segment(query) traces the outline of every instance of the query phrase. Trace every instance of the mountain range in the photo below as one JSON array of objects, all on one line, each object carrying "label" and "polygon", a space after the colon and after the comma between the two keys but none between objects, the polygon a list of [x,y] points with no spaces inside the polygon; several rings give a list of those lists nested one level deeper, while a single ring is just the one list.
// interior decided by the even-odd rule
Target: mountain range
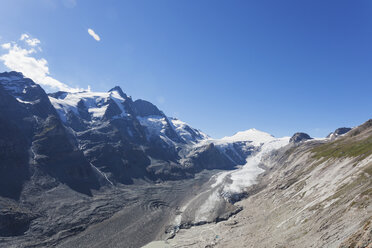
[{"label": "mountain range", "polygon": [[[124,93],[118,86],[107,92],[59,92],[48,94],[38,85],[18,72],[0,73],[1,101],[1,114],[2,136],[5,140],[2,157],[7,159],[3,163],[18,164],[2,172],[2,195],[14,198],[19,197],[22,183],[31,177],[30,165],[40,171],[80,192],[90,194],[90,189],[96,189],[103,185],[118,183],[131,184],[135,178],[144,178],[152,180],[163,179],[174,179],[186,177],[205,168],[233,168],[236,163],[243,163],[242,159],[237,157],[229,157],[224,153],[212,146],[203,149],[204,159],[208,160],[208,152],[213,159],[209,161],[204,161],[197,166],[189,162],[198,158],[187,158],[188,150],[196,144],[208,139],[207,135],[177,119],[168,117],[154,105],[144,100],[138,100],[134,101]],[[18,174],[18,182],[12,179],[14,174]]]},{"label": "mountain range", "polygon": [[[347,163],[358,169],[361,163],[368,180],[359,188],[367,191],[368,200],[364,201],[365,213],[370,219],[371,155],[371,120],[356,128],[339,128],[325,138],[315,139],[304,133],[297,133],[290,137],[277,138],[255,129],[239,132],[233,136],[220,139],[214,139],[178,119],[167,116],[153,104],[142,99],[134,100],[117,86],[106,92],[94,92],[90,91],[46,93],[40,86],[20,73],[15,71],[0,73],[0,243],[8,247],[39,247],[52,246],[67,247],[90,246],[100,240],[102,246],[121,247],[139,247],[155,239],[179,237],[179,243],[186,242],[177,234],[179,230],[228,219],[242,210],[236,203],[268,187],[270,180],[264,177],[269,175],[278,182],[275,189],[287,190],[302,177],[311,176],[312,170],[296,174],[299,168],[308,164],[313,169],[313,163],[296,160],[311,153],[314,161],[327,163],[334,158],[339,164],[342,157],[356,157]],[[360,223],[344,234],[350,234],[360,228]],[[287,171],[275,164],[288,165],[292,170]],[[102,239],[86,237],[102,235],[106,233]],[[142,238],[138,236],[139,229],[143,234]]]}]

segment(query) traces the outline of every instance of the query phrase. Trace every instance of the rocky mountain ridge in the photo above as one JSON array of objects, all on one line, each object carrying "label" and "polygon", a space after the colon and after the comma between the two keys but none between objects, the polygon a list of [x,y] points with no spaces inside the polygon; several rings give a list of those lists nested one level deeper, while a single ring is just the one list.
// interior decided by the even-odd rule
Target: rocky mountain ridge
[{"label": "rocky mountain ridge", "polygon": [[[47,239],[59,240],[62,231],[67,236],[85,229],[91,224],[108,217],[122,209],[120,204],[127,198],[122,196],[114,199],[106,197],[130,190],[141,191],[139,186],[128,186],[146,184],[151,189],[155,183],[162,183],[171,180],[192,180],[196,174],[204,170],[224,169],[231,170],[245,163],[246,157],[260,149],[261,143],[253,136],[244,140],[218,141],[210,138],[200,131],[177,119],[168,117],[154,105],[144,100],[133,101],[118,86],[107,92],[58,92],[47,95],[41,87],[18,72],[0,73],[0,164],[0,198],[1,214],[0,236],[19,238],[30,245],[39,240],[44,246]],[[86,209],[85,211],[71,212],[69,216],[65,216],[62,209],[55,212],[56,202],[49,192],[59,196],[58,202],[64,205],[63,209]],[[148,199],[143,189],[143,199],[138,204],[159,200]],[[53,216],[60,218],[59,222],[48,221]],[[59,238],[49,238],[57,233]],[[88,210],[92,203],[96,207]],[[8,241],[12,243],[13,239],[9,237]],[[74,229],[79,225],[82,229]]]},{"label": "rocky mountain ridge", "polygon": [[[362,221],[370,217],[370,199],[371,121],[353,129],[343,128],[337,130],[324,139],[314,139],[303,133],[297,133],[291,137],[277,138],[255,129],[250,129],[222,139],[212,139],[202,132],[177,119],[169,117],[151,103],[144,100],[134,100],[123,92],[120,87],[115,87],[107,92],[59,92],[48,94],[38,85],[18,72],[0,72],[0,246],[13,247],[95,247],[139,247],[151,241],[175,237],[165,245],[180,246],[207,246],[266,247],[274,241],[279,248],[285,242],[293,247],[303,243],[311,248],[311,242],[306,243],[300,238],[294,238],[294,232],[303,231],[304,236],[323,246],[329,242],[334,247],[344,241],[354,242],[351,234],[368,236],[369,225]],[[220,232],[212,223],[227,219],[231,216],[250,215],[265,216],[268,221],[252,216],[253,223],[239,220],[251,233],[246,233],[230,218],[227,222],[228,229],[221,229],[224,239],[206,239],[201,233],[209,233],[204,228]],[[263,233],[273,232],[273,237],[264,242],[259,239],[244,239],[239,245],[224,236],[236,227],[240,234],[251,238],[256,229]],[[340,226],[331,221],[325,209],[344,211],[346,218]],[[324,224],[332,227],[329,235],[321,228],[316,232],[308,231],[317,223],[310,218],[329,221]],[[353,217],[359,221],[345,228],[351,218],[346,210],[347,206],[355,210]],[[294,222],[289,217],[293,214],[302,218],[294,224],[300,226],[300,230],[286,224]],[[194,230],[202,237],[202,241],[191,239],[189,235],[195,235]],[[363,180],[349,187],[353,178]],[[266,224],[279,226],[277,230],[271,230]],[[284,230],[288,230],[282,240],[280,234]],[[367,231],[359,229],[366,224]],[[333,239],[338,231],[339,239]],[[260,213],[261,210],[274,215]]]},{"label": "rocky mountain ridge", "polygon": [[[47,95],[41,87],[19,73],[14,72],[0,74],[0,83],[3,105],[1,116],[4,130],[16,129],[26,136],[18,147],[24,152],[24,164],[31,162],[37,164],[51,164],[50,157],[69,149],[75,154],[70,156],[82,156],[79,165],[70,167],[72,171],[80,166],[79,172],[63,171],[61,166],[44,166],[51,176],[80,190],[76,182],[67,182],[68,177],[61,174],[71,173],[81,177],[82,181],[90,181],[84,190],[88,193],[89,189],[117,182],[127,184],[132,183],[135,178],[158,180],[177,179],[191,176],[202,169],[207,168],[232,168],[238,163],[213,146],[202,148],[205,152],[213,154],[209,164],[202,163],[204,167],[198,167],[191,163],[185,165],[179,162],[185,160],[188,151],[196,143],[208,139],[207,135],[177,119],[168,117],[154,105],[149,102],[142,100],[134,101],[123,92],[120,87],[116,87],[107,92],[58,92]],[[10,192],[17,187],[4,188],[4,192]],[[20,176],[29,172],[18,172]],[[62,162],[71,164],[73,160]],[[213,157],[219,162],[214,164]],[[27,166],[22,169],[27,171]],[[8,147],[9,143],[3,143]],[[13,136],[8,138],[14,140]]]}]

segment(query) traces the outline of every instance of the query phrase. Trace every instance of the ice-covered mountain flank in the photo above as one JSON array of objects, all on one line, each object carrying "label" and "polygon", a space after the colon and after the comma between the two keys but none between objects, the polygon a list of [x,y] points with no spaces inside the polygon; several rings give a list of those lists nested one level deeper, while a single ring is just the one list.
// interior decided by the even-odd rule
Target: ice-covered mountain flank
[{"label": "ice-covered mountain flank", "polygon": [[[258,151],[265,140],[250,138],[213,140],[202,132],[175,118],[168,117],[154,105],[144,100],[133,100],[117,86],[107,92],[59,92],[47,94],[41,87],[18,72],[6,72],[0,74],[0,154],[1,158],[0,165],[0,203],[5,210],[10,206],[18,206],[15,212],[13,207],[1,215],[8,220],[0,224],[0,234],[6,236],[20,235],[27,231],[32,235],[45,235],[46,231],[35,231],[48,219],[42,219],[39,211],[45,211],[43,216],[48,217],[52,210],[49,205],[52,198],[45,198],[45,192],[61,190],[61,198],[68,205],[75,193],[90,196],[86,201],[91,202],[97,192],[104,192],[114,190],[121,185],[131,185],[140,183],[163,182],[168,180],[191,179],[198,173],[204,170],[223,169],[231,170],[246,163],[246,158],[251,154]],[[71,225],[71,221],[64,216],[57,228],[52,223],[48,224],[53,233],[58,233]],[[106,211],[103,215],[96,214],[97,219],[106,218],[111,214]],[[254,130],[250,130],[251,135],[261,132]],[[76,220],[89,217],[76,216]],[[41,201],[43,207],[35,208]],[[114,212],[119,210],[118,204],[110,204],[117,206]],[[83,228],[90,225],[86,223]]]},{"label": "ice-covered mountain flank", "polygon": [[[280,242],[275,238],[286,229],[286,240],[295,246],[302,242],[291,242],[297,230],[291,224],[306,223],[301,229],[316,244],[323,244],[328,238],[334,244],[342,243],[333,238],[337,229],[341,239],[359,231],[365,235],[360,228],[363,222],[361,216],[370,217],[370,191],[371,128],[370,121],[360,127],[338,129],[326,138],[314,139],[304,133],[297,133],[291,137],[276,138],[269,134],[255,129],[249,129],[221,139],[213,139],[201,131],[176,118],[169,117],[150,102],[140,99],[134,100],[117,86],[106,92],[57,92],[48,94],[36,83],[17,72],[0,73],[0,247],[140,247],[154,240],[174,238],[168,245],[179,246],[219,245],[225,247],[227,243],[214,241],[198,242],[190,238],[195,230],[206,227],[198,235],[207,234],[209,230],[218,231],[212,223],[219,222],[233,216],[256,214],[268,219],[254,219],[258,226],[245,224],[251,230],[260,230],[264,233],[273,232],[273,238],[269,242]],[[346,218],[337,225],[333,221],[323,222],[328,217],[322,209],[335,211]],[[321,229],[320,234],[309,231],[317,223],[332,226],[329,235],[325,235],[326,228]],[[253,246],[264,247],[268,244],[257,239],[250,239]],[[353,215],[358,222],[345,229]],[[348,206],[356,213],[346,215]],[[272,231],[268,225],[277,226],[277,231]],[[347,186],[355,179],[358,183]],[[308,217],[318,218],[316,223]],[[288,217],[293,213],[297,219]],[[238,228],[240,234],[245,233]]]},{"label": "ice-covered mountain flank", "polygon": [[191,174],[198,169],[193,167],[185,170],[179,162],[180,158],[179,151],[185,147],[197,143],[201,140],[208,138],[205,134],[198,130],[177,119],[168,117],[154,105],[149,102],[142,100],[134,101],[124,93],[118,86],[107,92],[80,92],[76,93],[60,92],[49,94],[49,99],[57,111],[64,126],[73,134],[79,147],[94,167],[111,180],[123,183],[131,183],[133,178],[168,179],[180,178]]}]

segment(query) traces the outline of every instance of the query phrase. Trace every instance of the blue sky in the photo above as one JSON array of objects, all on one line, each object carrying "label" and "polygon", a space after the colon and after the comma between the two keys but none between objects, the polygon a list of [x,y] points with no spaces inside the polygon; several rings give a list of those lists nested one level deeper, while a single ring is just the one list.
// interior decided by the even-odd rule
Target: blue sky
[{"label": "blue sky", "polygon": [[[143,98],[154,103],[168,115],[177,117],[214,137],[220,137],[253,127],[277,136],[289,136],[299,130],[320,138],[339,126],[355,126],[372,117],[372,1],[316,0],[281,0],[232,1],[202,0],[95,1],[89,0],[2,0],[0,11],[0,44],[10,44],[0,49],[0,57],[17,49],[30,60],[24,61],[25,67],[35,62],[45,73],[42,79],[52,83],[58,82],[71,87],[86,88],[90,86],[93,91],[106,91],[118,84],[133,99]],[[9,70],[9,65],[17,62],[2,59],[0,63],[0,71]],[[100,37],[99,42],[88,34],[89,27]],[[26,42],[41,41],[33,47]],[[22,34],[29,35],[20,40]],[[53,90],[45,85],[46,90]]]}]

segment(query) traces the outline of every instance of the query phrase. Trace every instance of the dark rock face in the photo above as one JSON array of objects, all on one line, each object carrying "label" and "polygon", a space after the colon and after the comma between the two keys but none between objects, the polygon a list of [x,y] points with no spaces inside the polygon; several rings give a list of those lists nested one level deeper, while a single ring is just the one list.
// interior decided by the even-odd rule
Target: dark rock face
[{"label": "dark rock face", "polygon": [[35,154],[34,161],[53,177],[59,180],[59,181],[68,185],[73,189],[81,193],[90,194],[90,189],[93,188],[97,189],[99,186],[96,176],[89,163],[85,158],[82,152],[73,146],[69,136],[57,116],[53,115],[46,119],[42,128],[34,137],[34,140],[31,148]]},{"label": "dark rock face", "polygon": [[343,127],[337,129],[336,130],[328,135],[327,138],[335,138],[341,135],[345,134],[351,130],[351,128]]},{"label": "dark rock face", "polygon": [[115,87],[109,90],[109,92],[113,92],[115,91],[119,93],[119,95],[125,99],[128,99],[128,96],[124,93],[120,87],[121,86],[115,86]]},{"label": "dark rock face", "polygon": [[2,202],[0,199],[0,237],[4,237],[17,236],[22,235],[28,229],[30,224],[32,220],[36,218],[36,215],[27,210],[12,203],[6,200]]},{"label": "dark rock face", "polygon": [[163,115],[159,109],[154,105],[151,103],[150,102],[139,99],[139,100],[134,101],[134,106],[135,110],[138,115],[143,117],[144,116],[158,115],[159,116]]},{"label": "dark rock face", "polygon": [[297,133],[295,133],[290,139],[290,143],[297,143],[307,140],[312,139],[308,134],[299,132]]},{"label": "dark rock face", "polygon": [[257,151],[257,148],[253,146],[248,142],[244,142],[240,141],[242,142],[237,142],[233,143],[230,147],[225,148],[224,152],[227,154],[230,159],[231,160],[235,162],[233,163],[240,165],[244,165],[246,162],[246,158],[252,154],[253,153]]},{"label": "dark rock face", "polygon": [[183,163],[186,168],[195,172],[199,171],[202,169],[231,169],[235,167],[236,163],[231,160],[226,156],[212,143],[211,143],[206,146],[198,148],[193,149],[187,159]]},{"label": "dark rock face", "polygon": [[89,194],[91,188],[98,188],[98,181],[91,167],[79,149],[75,147],[67,131],[66,131],[48,97],[42,88],[34,83],[29,79],[23,78],[22,74],[12,72],[10,73],[0,73],[0,145],[2,149],[0,149],[1,160],[0,161],[0,196],[11,197],[9,198],[18,199],[24,184],[31,176],[39,170],[44,171],[50,176],[78,191]]},{"label": "dark rock face", "polygon": [[336,129],[334,133],[337,135],[341,135],[346,133],[350,131],[351,129],[352,128],[343,127],[341,128]]},{"label": "dark rock face", "polygon": [[[28,149],[29,141],[27,138],[15,124],[1,117],[0,122],[0,131],[1,135],[0,144],[0,196],[3,196],[18,199],[20,195],[24,181],[29,179],[29,170],[28,165],[29,155],[27,151]],[[0,102],[2,102],[2,98],[0,92]]]},{"label": "dark rock face", "polygon": [[0,236],[6,237],[9,236],[16,236],[21,235],[27,230],[32,219],[28,214],[17,212],[8,212],[10,213],[0,214]]}]

